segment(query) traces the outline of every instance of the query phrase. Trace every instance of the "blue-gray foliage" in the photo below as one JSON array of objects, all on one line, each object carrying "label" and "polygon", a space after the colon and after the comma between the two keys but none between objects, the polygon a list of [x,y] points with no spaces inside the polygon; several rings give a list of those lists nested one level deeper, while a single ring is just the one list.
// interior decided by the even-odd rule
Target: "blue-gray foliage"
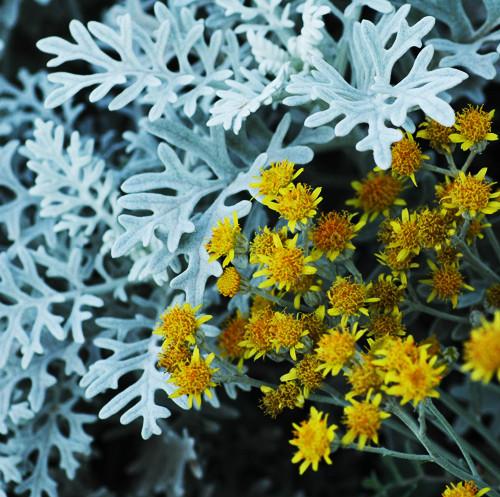
[{"label": "blue-gray foliage", "polygon": [[[169,400],[167,377],[155,367],[160,344],[150,333],[162,311],[173,301],[209,305],[219,302],[213,282],[223,270],[218,262],[209,263],[204,245],[217,221],[235,212],[248,233],[262,223],[262,212],[250,216],[251,181],[267,163],[283,159],[308,165],[318,149],[341,147],[343,135],[360,151],[373,151],[374,163],[384,169],[390,166],[390,145],[402,137],[402,129],[414,130],[415,112],[420,110],[443,124],[452,125],[451,97],[467,91],[462,83],[469,75],[479,80],[494,78],[498,70],[500,2],[485,0],[481,19],[470,19],[460,0],[445,8],[440,0],[409,0],[412,6],[386,0],[352,0],[342,11],[337,2],[324,0],[260,0],[172,1],[122,0],[108,10],[100,21],[70,21],[68,39],[52,35],[37,42],[38,49],[51,55],[48,68],[78,63],[56,71],[31,73],[21,67],[17,81],[0,80],[0,495],[57,496],[62,473],[70,480],[93,449],[87,426],[116,416],[142,434],[148,448],[129,470],[137,476],[137,486],[126,495],[162,495],[181,497],[187,467],[201,476],[194,439],[168,425],[173,411],[182,420],[186,399]],[[21,1],[5,1],[0,9],[0,51],[5,48],[18,19]],[[334,38],[324,26],[329,15],[341,22],[341,34]],[[201,329],[208,343],[217,332],[215,326]],[[104,489],[88,489],[87,495],[111,495]],[[245,384],[228,387],[231,397]],[[367,11],[372,21],[361,18]]]}]

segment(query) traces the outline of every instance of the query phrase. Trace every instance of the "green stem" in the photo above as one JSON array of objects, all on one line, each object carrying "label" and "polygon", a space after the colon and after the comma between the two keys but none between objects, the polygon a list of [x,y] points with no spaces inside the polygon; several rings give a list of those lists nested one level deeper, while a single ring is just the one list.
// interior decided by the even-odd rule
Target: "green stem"
[{"label": "green stem", "polygon": [[473,150],[471,150],[466,160],[466,161],[462,167],[462,172],[466,172],[472,163],[473,160],[477,154],[477,151]]},{"label": "green stem", "polygon": [[443,311],[441,311],[417,302],[408,302],[408,306],[407,310],[412,311],[422,312],[436,317],[450,321],[462,323],[470,323],[466,317],[453,315]]},{"label": "green stem", "polygon": [[463,253],[465,258],[469,263],[474,270],[478,273],[488,277],[494,281],[500,282],[500,276],[492,270],[477,257],[473,253],[464,241],[459,241],[457,245],[459,245],[461,250]]},{"label": "green stem", "polygon": [[[365,446],[362,451],[367,452],[375,453],[379,454],[383,456],[387,456],[400,459],[410,460],[424,462],[433,462],[433,459],[427,454],[419,454],[407,453],[393,450],[383,447],[379,447]],[[343,447],[347,449],[351,449],[360,451],[356,444],[350,444]]]},{"label": "green stem", "polygon": [[486,235],[495,255],[500,262],[500,243],[499,243],[494,231],[491,227],[486,227],[485,229]]},{"label": "green stem", "polygon": [[430,164],[425,163],[422,165],[422,169],[425,170],[445,175],[446,176],[454,177],[454,174],[450,171],[446,169]]},{"label": "green stem", "polygon": [[458,174],[458,169],[456,165],[453,156],[452,157],[451,153],[446,153],[445,156],[448,164],[453,174],[456,175]]}]

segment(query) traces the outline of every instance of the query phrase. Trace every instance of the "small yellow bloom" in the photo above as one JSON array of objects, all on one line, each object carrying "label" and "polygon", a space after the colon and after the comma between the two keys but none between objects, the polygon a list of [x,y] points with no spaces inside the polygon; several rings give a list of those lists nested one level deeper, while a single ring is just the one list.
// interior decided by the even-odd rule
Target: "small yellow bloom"
[{"label": "small yellow bloom", "polygon": [[370,304],[370,308],[373,308],[375,311],[380,312],[397,313],[399,304],[401,303],[405,295],[405,288],[399,280],[391,275],[384,274],[380,274],[377,279],[368,290],[368,298],[378,298],[378,300]]},{"label": "small yellow bloom", "polygon": [[276,234],[274,234],[275,251],[269,256],[260,255],[259,259],[266,267],[255,272],[254,277],[266,276],[267,279],[260,284],[259,287],[266,288],[275,285],[280,289],[290,290],[292,286],[297,284],[303,275],[310,275],[316,273],[317,269],[309,264],[315,259],[311,256],[305,256],[303,250],[296,246],[298,238],[298,234],[292,239],[288,239],[283,243],[280,237]]},{"label": "small yellow bloom", "polygon": [[323,376],[318,370],[320,363],[319,359],[314,354],[308,354],[287,373],[280,378],[281,381],[297,381],[303,389],[303,394],[304,398],[308,398],[310,392],[316,390],[321,384],[323,380]]},{"label": "small yellow bloom", "polygon": [[304,348],[304,344],[301,342],[302,338],[308,334],[308,331],[304,328],[302,320],[296,318],[291,314],[280,312],[274,312],[273,316],[269,324],[272,330],[271,333],[273,337],[272,342],[276,352],[279,353],[282,348],[288,350],[291,358],[295,361],[297,360],[296,351]]},{"label": "small yellow bloom", "polygon": [[379,393],[372,396],[373,391],[369,390],[364,401],[357,401],[352,395],[348,396],[351,405],[344,407],[344,416],[343,423],[347,426],[348,430],[341,440],[343,444],[351,444],[357,437],[358,441],[358,448],[362,451],[369,440],[378,445],[378,433],[383,420],[389,418],[390,414],[380,409],[380,404],[383,396]]},{"label": "small yellow bloom", "polygon": [[332,316],[341,316],[341,324],[344,325],[347,323],[349,317],[359,315],[360,313],[367,316],[369,314],[365,304],[378,301],[378,297],[368,297],[370,286],[361,283],[357,283],[348,278],[337,276],[327,294],[330,304],[328,314]]},{"label": "small yellow bloom", "polygon": [[366,331],[362,329],[358,330],[358,323],[356,322],[351,329],[346,328],[340,329],[331,329],[319,339],[316,350],[316,354],[321,364],[317,369],[325,376],[330,373],[334,376],[338,374],[344,366],[346,366],[351,359],[355,355],[356,349],[356,343]]},{"label": "small yellow bloom", "polygon": [[450,134],[454,131],[453,127],[447,127],[427,117],[425,121],[418,126],[422,129],[417,132],[417,137],[428,140],[431,148],[441,153],[450,152]]},{"label": "small yellow bloom", "polygon": [[359,361],[353,364],[349,371],[345,373],[346,378],[351,387],[351,391],[353,395],[365,395],[371,390],[378,391],[382,385],[384,374],[378,367],[373,364],[374,356],[370,353],[361,354]]},{"label": "small yellow bloom", "polygon": [[386,247],[383,252],[375,254],[378,261],[382,264],[390,268],[393,276],[399,279],[405,286],[408,283],[407,272],[414,268],[418,268],[419,264],[414,261],[414,253],[405,258],[399,259],[400,252],[399,248],[388,248]]},{"label": "small yellow bloom", "polygon": [[269,208],[279,213],[281,218],[286,220],[291,231],[293,233],[298,225],[306,225],[308,221],[316,215],[318,205],[322,199],[320,196],[321,188],[319,187],[313,190],[310,186],[301,183],[295,184],[291,183],[288,187],[281,189],[279,194],[276,200],[267,204]]},{"label": "small yellow bloom", "polygon": [[314,295],[321,291],[322,280],[315,277],[315,275],[302,275],[296,283],[292,285],[290,291],[295,294],[294,299],[294,308],[298,310],[301,305],[301,301],[304,297],[310,301],[313,295]]},{"label": "small yellow bloom", "polygon": [[496,200],[500,195],[500,191],[496,191],[492,193],[492,187],[495,183],[485,180],[487,168],[482,168],[476,175],[466,174],[460,171],[459,174],[450,185],[446,194],[442,197],[441,202],[446,209],[453,209],[457,215],[468,213],[472,216],[476,216],[478,213],[491,214],[497,212],[500,208],[500,201]]},{"label": "small yellow bloom", "polygon": [[172,375],[168,381],[178,387],[176,391],[169,395],[172,399],[184,395],[188,395],[188,407],[192,408],[193,402],[198,409],[201,405],[201,397],[203,393],[207,398],[212,398],[212,388],[217,385],[213,380],[213,375],[218,369],[209,367],[215,356],[212,352],[205,359],[201,358],[199,350],[197,346],[195,346],[190,362],[180,365]]},{"label": "small yellow bloom", "polygon": [[355,246],[350,241],[355,237],[357,232],[366,224],[363,220],[355,224],[351,221],[357,214],[351,214],[346,211],[331,211],[326,214],[322,214],[320,218],[310,232],[310,237],[313,243],[315,250],[321,255],[325,254],[330,261],[334,260],[343,252],[348,249],[355,250]]},{"label": "small yellow bloom", "polygon": [[454,127],[459,132],[450,134],[449,138],[454,143],[461,143],[461,149],[465,151],[478,144],[488,141],[493,141],[498,140],[498,135],[491,132],[491,123],[494,116],[494,110],[489,112],[484,111],[482,107],[469,105],[456,115],[456,121]]},{"label": "small yellow bloom", "polygon": [[294,429],[293,433],[294,437],[289,443],[293,445],[298,449],[292,459],[292,463],[297,463],[301,462],[299,469],[300,474],[304,473],[310,465],[316,472],[319,464],[323,458],[328,465],[332,463],[330,458],[331,448],[331,444],[335,437],[336,425],[328,425],[328,415],[316,410],[314,407],[311,407],[309,420],[300,422],[301,425],[293,424]]},{"label": "small yellow bloom", "polygon": [[304,168],[301,168],[295,171],[295,164],[287,160],[271,163],[269,169],[262,169],[257,182],[250,184],[251,187],[258,189],[259,194],[263,196],[263,203],[267,204],[271,201],[276,199],[281,189],[288,187],[302,172]]},{"label": "small yellow bloom", "polygon": [[462,481],[456,484],[452,483],[446,486],[446,488],[442,494],[442,497],[480,497],[484,495],[491,490],[487,487],[479,490],[475,483],[471,480],[467,481]]},{"label": "small yellow bloom", "polygon": [[276,249],[276,245],[274,241],[274,238],[277,233],[283,244],[286,240],[287,236],[287,231],[286,227],[277,232],[271,230],[266,226],[255,235],[250,245],[249,258],[249,262],[252,264],[259,264],[261,256],[271,257]]},{"label": "small yellow bloom", "polygon": [[390,395],[401,397],[401,405],[411,401],[414,406],[418,405],[422,401],[427,398],[435,397],[439,397],[439,393],[436,389],[439,385],[444,373],[446,369],[446,365],[436,365],[438,358],[437,356],[429,356],[427,349],[429,347],[419,347],[417,362],[404,361],[398,371],[393,369],[388,371],[385,376],[384,382],[391,385],[384,390]]},{"label": "small yellow bloom", "polygon": [[421,280],[422,283],[431,285],[432,289],[427,299],[427,302],[431,302],[436,297],[444,301],[451,301],[453,307],[456,307],[458,303],[458,299],[463,288],[473,291],[473,287],[465,283],[464,279],[457,266],[453,265],[447,265],[439,267],[429,259],[428,264],[432,272],[432,279]]},{"label": "small yellow bloom", "polygon": [[397,313],[383,314],[377,314],[375,313],[370,315],[370,320],[367,327],[368,336],[377,338],[381,338],[387,336],[401,336],[406,334],[406,329],[402,321],[402,312],[395,312]]},{"label": "small yellow bloom", "polygon": [[416,344],[413,336],[409,335],[403,339],[397,336],[386,336],[371,342],[371,352],[377,358],[372,361],[374,365],[385,371],[393,370],[398,372],[404,369],[408,363],[414,363],[418,360],[419,354],[419,346]]},{"label": "small yellow bloom", "polygon": [[315,343],[317,343],[321,337],[326,333],[328,329],[324,319],[325,317],[324,306],[320,306],[314,313],[301,314],[300,317],[304,324],[304,328],[309,331],[308,337]]},{"label": "small yellow bloom", "polygon": [[401,218],[396,218],[390,221],[390,226],[392,230],[390,241],[387,245],[387,249],[397,249],[397,261],[401,262],[413,255],[418,255],[420,251],[419,236],[419,226],[417,214],[414,212],[410,213],[405,207],[401,214]]},{"label": "small yellow bloom", "polygon": [[433,209],[425,208],[417,214],[418,230],[418,241],[422,249],[423,248],[439,250],[449,242],[451,236],[455,233],[455,229],[448,218],[445,211],[438,209]]},{"label": "small yellow bloom", "polygon": [[221,350],[221,356],[234,360],[236,359],[240,360],[244,357],[245,350],[239,343],[244,339],[245,331],[245,327],[249,321],[238,311],[236,315],[228,321],[218,337],[218,344]]},{"label": "small yellow bloom", "polygon": [[193,344],[195,343],[195,334],[198,328],[204,323],[211,319],[212,316],[208,315],[196,316],[197,311],[201,308],[201,304],[193,308],[188,302],[181,306],[177,304],[169,308],[161,316],[161,320],[152,333],[163,336],[168,344],[172,343],[176,344],[186,342]]},{"label": "small yellow bloom", "polygon": [[217,225],[212,230],[211,238],[205,246],[206,250],[210,254],[209,261],[213,262],[221,257],[225,257],[222,264],[225,268],[234,258],[241,234],[241,228],[239,225],[236,212],[233,212],[232,223],[229,218],[224,218],[223,220],[219,220]]},{"label": "small yellow bloom", "polygon": [[224,269],[223,273],[218,279],[216,285],[219,292],[223,296],[232,298],[239,292],[241,283],[241,277],[238,271],[233,265]]},{"label": "small yellow bloom", "polygon": [[473,329],[469,338],[464,344],[464,353],[465,363],[462,368],[463,371],[470,371],[472,380],[488,383],[495,375],[500,382],[500,311],[496,311],[492,321],[482,320],[482,324],[478,327]]},{"label": "small yellow bloom", "polygon": [[260,401],[260,407],[264,412],[267,415],[274,419],[286,409],[292,410],[303,406],[304,400],[299,388],[294,382],[281,383],[276,389],[262,385],[261,390],[264,394]]},{"label": "small yellow bloom", "polygon": [[252,313],[245,327],[245,333],[244,338],[239,345],[246,349],[245,358],[249,358],[254,357],[254,360],[264,356],[273,349],[274,329],[270,326],[270,322],[273,316],[273,312],[270,306],[265,307]]},{"label": "small yellow bloom", "polygon": [[158,367],[165,369],[168,373],[172,373],[178,369],[181,366],[190,361],[191,353],[189,346],[185,343],[173,343],[171,344],[164,342],[162,349],[159,355],[158,363]]},{"label": "small yellow bloom", "polygon": [[399,141],[393,144],[391,149],[392,153],[391,171],[397,176],[402,177],[409,177],[415,186],[417,186],[416,182],[415,173],[421,168],[423,161],[430,158],[426,155],[422,154],[420,147],[411,134],[407,132],[405,136]]},{"label": "small yellow bloom", "polygon": [[400,206],[406,205],[405,201],[399,198],[403,188],[402,182],[390,174],[377,169],[369,172],[365,179],[360,182],[356,180],[350,184],[356,193],[356,197],[347,201],[346,204],[359,208],[364,212],[363,219],[369,219],[371,222],[381,214],[388,217],[390,208],[395,205]]}]

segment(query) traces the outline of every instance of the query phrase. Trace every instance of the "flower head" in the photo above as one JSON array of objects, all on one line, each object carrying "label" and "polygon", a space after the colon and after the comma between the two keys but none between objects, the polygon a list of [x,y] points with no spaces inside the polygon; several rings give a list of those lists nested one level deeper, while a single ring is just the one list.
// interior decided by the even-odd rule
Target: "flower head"
[{"label": "flower head", "polygon": [[405,207],[401,214],[401,218],[395,218],[390,221],[390,226],[392,231],[387,248],[392,249],[397,249],[397,261],[403,261],[412,255],[416,255],[420,252],[419,235],[419,225],[416,211],[411,213]]},{"label": "flower head", "polygon": [[455,230],[450,224],[445,212],[439,209],[433,209],[425,208],[417,214],[418,230],[418,242],[422,248],[433,249],[439,250],[442,246],[446,245],[449,240],[451,235],[453,235]]},{"label": "flower head", "polygon": [[233,297],[239,292],[241,283],[241,277],[238,271],[233,265],[224,269],[223,274],[219,278],[216,283],[219,293],[224,296],[229,297]]},{"label": "flower head", "polygon": [[273,338],[272,343],[277,353],[279,353],[282,348],[288,350],[289,350],[290,356],[293,360],[297,360],[296,351],[304,348],[304,344],[300,340],[309,333],[304,328],[302,320],[296,318],[291,314],[280,312],[274,312],[273,316],[269,324],[272,329],[272,334]]},{"label": "flower head", "polygon": [[379,393],[372,395],[372,391],[368,391],[365,400],[360,401],[356,400],[353,396],[349,396],[350,405],[344,408],[344,417],[343,422],[346,426],[348,430],[342,439],[342,444],[351,444],[357,437],[358,441],[358,448],[362,450],[369,440],[378,445],[378,433],[383,420],[389,418],[390,414],[380,409],[380,404],[383,396]]},{"label": "flower head", "polygon": [[367,329],[368,331],[368,336],[377,338],[381,338],[387,336],[400,336],[405,335],[406,332],[404,324],[402,322],[402,312],[395,312],[397,313],[384,314],[371,314]]},{"label": "flower head", "polygon": [[354,363],[350,370],[345,373],[346,378],[351,387],[351,395],[365,395],[371,390],[377,391],[383,384],[383,375],[379,368],[373,364],[374,356],[370,353],[366,353],[361,355],[360,361]]},{"label": "flower head", "polygon": [[292,459],[292,463],[296,463],[301,462],[299,469],[300,474],[303,474],[310,465],[314,469],[312,470],[317,471],[319,463],[323,459],[329,464],[331,464],[330,454],[331,452],[331,443],[334,439],[335,435],[336,425],[328,425],[328,415],[316,410],[314,407],[311,407],[309,420],[300,422],[301,425],[293,424],[294,429],[293,433],[294,437],[289,443],[293,445],[298,449]]},{"label": "flower head", "polygon": [[419,347],[416,343],[412,335],[410,335],[404,339],[397,336],[391,336],[387,335],[378,340],[371,342],[371,350],[376,359],[373,360],[373,364],[385,371],[393,370],[400,371],[406,367],[407,363],[413,363],[417,361],[419,354]]},{"label": "flower head", "polygon": [[463,371],[470,371],[472,380],[488,383],[495,375],[500,382],[500,311],[496,311],[492,321],[482,320],[481,326],[472,329],[470,337],[464,344],[464,353],[465,363],[462,368]]},{"label": "flower head", "polygon": [[400,279],[403,284],[406,285],[408,280],[407,276],[407,272],[412,269],[419,267],[418,263],[414,262],[414,255],[412,254],[402,259],[400,257],[400,252],[399,248],[390,248],[386,247],[383,252],[376,254],[376,256],[380,263],[390,268],[394,277]]},{"label": "flower head", "polygon": [[377,298],[378,300],[370,304],[370,307],[379,312],[387,312],[389,313],[398,311],[398,307],[404,298],[405,288],[398,279],[394,278],[392,275],[380,274],[378,277],[377,281],[373,282],[368,291],[368,298]]},{"label": "flower head", "polygon": [[270,321],[273,316],[273,312],[270,306],[265,307],[252,313],[246,325],[244,339],[238,344],[246,349],[245,358],[253,357],[257,359],[264,356],[273,349],[274,329],[270,325]]},{"label": "flower head", "polygon": [[320,363],[319,359],[313,354],[308,354],[300,361],[286,374],[280,377],[281,381],[297,381],[303,389],[304,398],[308,397],[310,392],[316,390],[321,384],[323,380],[323,376],[318,370]]},{"label": "flower head", "polygon": [[338,329],[331,329],[320,338],[317,345],[316,352],[317,357],[321,363],[318,369],[325,376],[329,374],[337,375],[341,370],[350,360],[354,355],[356,351],[356,342],[366,331],[357,329],[358,323],[356,322],[351,329],[346,328]]},{"label": "flower head", "polygon": [[368,218],[371,222],[380,214],[387,216],[389,215],[389,210],[393,205],[397,205],[401,206],[406,204],[405,201],[399,198],[403,186],[400,180],[383,171],[376,170],[368,173],[367,177],[360,182],[356,180],[350,184],[356,192],[356,197],[347,201],[346,204],[351,205],[364,211],[364,219]]},{"label": "flower head", "polygon": [[453,308],[457,306],[460,293],[463,288],[473,291],[475,289],[467,284],[465,282],[461,273],[456,265],[445,265],[438,267],[435,263],[428,259],[428,264],[432,272],[432,279],[423,280],[420,282],[431,285],[432,289],[427,299],[427,302],[431,302],[436,297],[444,301],[451,301]]},{"label": "flower head", "polygon": [[241,234],[241,228],[239,225],[236,212],[233,212],[232,223],[229,218],[224,218],[223,220],[219,220],[217,224],[212,230],[212,234],[210,239],[205,246],[206,250],[210,254],[209,261],[211,262],[216,260],[221,257],[225,257],[222,264],[226,267],[234,258],[235,254]]},{"label": "flower head", "polygon": [[288,292],[293,285],[297,284],[303,275],[310,275],[316,273],[316,268],[308,264],[314,259],[310,256],[305,256],[301,248],[296,246],[298,237],[298,233],[293,239],[286,240],[284,244],[278,235],[274,234],[275,251],[269,256],[262,255],[259,259],[266,266],[255,272],[253,277],[266,276],[267,279],[259,285],[262,289],[274,285],[281,289],[285,288]]},{"label": "flower head", "polygon": [[278,232],[272,231],[266,226],[257,233],[250,244],[249,258],[250,264],[257,264],[261,262],[261,257],[271,257],[276,249],[276,245],[274,239],[276,234],[281,240],[283,244],[286,240],[286,235],[287,231],[285,227]]},{"label": "flower head", "polygon": [[270,164],[269,168],[265,169],[261,169],[260,175],[257,182],[250,184],[251,187],[258,189],[259,194],[263,196],[263,203],[266,204],[275,199],[278,195],[281,189],[288,187],[302,172],[304,168],[301,168],[295,171],[295,164],[287,160],[280,161]]},{"label": "flower head", "polygon": [[450,185],[447,192],[442,198],[441,202],[445,208],[455,210],[457,215],[465,213],[475,216],[479,213],[490,214],[497,212],[500,208],[500,201],[496,200],[500,195],[500,191],[492,192],[493,183],[484,179],[488,168],[482,168],[476,175],[466,174],[460,171],[458,175]]},{"label": "flower head", "polygon": [[264,394],[260,401],[260,407],[264,412],[267,415],[275,419],[280,414],[286,409],[292,410],[296,407],[302,407],[304,400],[299,388],[294,382],[285,382],[287,383],[282,383],[275,389],[265,386],[261,387],[261,390]]},{"label": "flower head", "polygon": [[194,344],[195,340],[195,334],[197,330],[202,324],[211,319],[210,315],[195,316],[197,312],[201,307],[201,305],[193,307],[188,302],[181,306],[177,304],[169,308],[161,315],[159,323],[152,333],[160,335],[165,338],[166,343],[173,343],[177,344],[186,342]]},{"label": "flower head", "polygon": [[422,153],[420,147],[411,134],[407,132],[405,136],[399,141],[392,145],[392,161],[391,166],[393,174],[402,177],[409,177],[416,186],[416,181],[415,174],[421,167],[424,160],[430,158]]},{"label": "flower head", "polygon": [[218,338],[218,343],[221,350],[221,355],[230,359],[242,359],[244,355],[245,349],[240,344],[245,335],[245,327],[247,324],[248,320],[238,311],[234,317],[230,319],[222,330]]},{"label": "flower head", "polygon": [[181,366],[189,362],[191,355],[191,351],[189,347],[186,343],[170,343],[164,342],[163,346],[158,359],[158,367],[165,369],[168,373],[172,373],[178,369]]},{"label": "flower head", "polygon": [[321,188],[319,187],[313,190],[310,186],[301,183],[295,184],[291,183],[288,187],[281,189],[279,194],[275,201],[268,203],[268,206],[279,213],[282,218],[286,220],[291,231],[294,232],[298,224],[304,225],[317,214],[317,205],[323,200],[320,196]]},{"label": "flower head", "polygon": [[169,381],[179,388],[169,396],[172,398],[178,397],[184,395],[188,395],[188,407],[192,408],[193,402],[198,409],[201,405],[201,395],[205,394],[208,398],[212,398],[212,388],[217,385],[213,380],[213,375],[218,369],[209,367],[215,356],[212,352],[204,360],[201,356],[198,347],[195,346],[190,362],[180,365],[174,373],[170,377]]},{"label": "flower head", "polygon": [[302,313],[300,317],[303,322],[304,328],[308,330],[308,337],[315,343],[317,343],[321,337],[326,333],[328,329],[326,324],[324,320],[324,306],[322,306],[312,313],[303,314]]},{"label": "flower head", "polygon": [[456,484],[452,483],[446,486],[446,488],[442,494],[442,497],[480,497],[484,495],[491,490],[487,487],[479,490],[476,484],[471,480],[469,481],[462,481]]},{"label": "flower head", "polygon": [[331,211],[326,214],[322,214],[320,218],[310,232],[310,237],[317,252],[322,255],[325,254],[328,259],[332,261],[347,249],[354,250],[355,248],[351,241],[355,237],[357,232],[366,224],[362,221],[355,224],[351,221],[356,214],[351,214],[346,211]]},{"label": "flower head", "polygon": [[456,115],[456,121],[454,127],[458,132],[450,134],[449,138],[454,143],[461,143],[462,150],[467,150],[476,145],[482,142],[498,140],[498,135],[491,132],[491,123],[494,116],[494,110],[489,112],[484,111],[482,107],[469,105]]},{"label": "flower head", "polygon": [[431,148],[441,153],[450,152],[450,134],[454,131],[453,127],[447,127],[432,119],[426,118],[425,122],[421,123],[419,127],[421,128],[417,133],[417,137],[428,140]]}]

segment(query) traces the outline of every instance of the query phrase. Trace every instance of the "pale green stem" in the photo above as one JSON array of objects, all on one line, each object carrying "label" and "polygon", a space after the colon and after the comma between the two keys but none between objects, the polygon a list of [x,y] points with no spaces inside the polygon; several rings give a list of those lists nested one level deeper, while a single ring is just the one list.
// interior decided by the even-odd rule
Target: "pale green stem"
[{"label": "pale green stem", "polygon": [[417,302],[408,302],[407,310],[412,311],[422,312],[436,317],[450,321],[461,323],[469,323],[469,321],[466,317],[453,315],[443,311],[441,311]]},{"label": "pale green stem", "polygon": [[473,160],[477,154],[477,151],[473,150],[471,150],[466,160],[466,161],[462,167],[462,172],[466,172],[472,163]]},{"label": "pale green stem", "polygon": [[491,227],[486,227],[485,229],[486,235],[495,255],[500,262],[500,243],[499,243],[494,231]]},{"label": "pale green stem", "polygon": [[[383,456],[387,456],[400,459],[410,460],[424,462],[433,462],[432,457],[427,454],[419,454],[407,453],[393,450],[382,447],[365,446],[362,451],[367,452],[375,453],[379,454]],[[344,448],[356,450],[360,451],[356,444],[351,444],[344,446]]]},{"label": "pale green stem", "polygon": [[497,274],[477,257],[474,254],[470,249],[465,242],[461,241],[456,245],[459,245],[461,250],[463,253],[465,258],[469,263],[472,268],[476,270],[476,272],[488,277],[494,281],[500,282],[500,276]]},{"label": "pale green stem", "polygon": [[445,156],[448,164],[451,170],[454,174],[454,175],[458,174],[458,169],[456,165],[453,156],[452,157],[451,153],[446,153]]},{"label": "pale green stem", "polygon": [[432,172],[438,173],[447,176],[454,177],[454,174],[450,171],[441,167],[430,164],[425,163],[422,165],[422,169],[425,170]]}]

